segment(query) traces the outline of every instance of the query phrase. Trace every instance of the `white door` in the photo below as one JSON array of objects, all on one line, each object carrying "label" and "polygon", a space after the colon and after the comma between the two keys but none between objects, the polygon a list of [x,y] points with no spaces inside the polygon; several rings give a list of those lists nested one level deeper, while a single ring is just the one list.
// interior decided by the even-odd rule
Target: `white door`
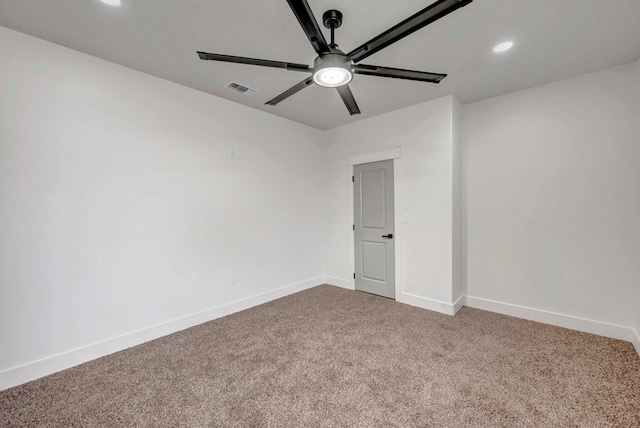
[{"label": "white door", "polygon": [[355,165],[353,181],[354,187],[354,212],[355,222],[354,226],[355,244],[355,289],[394,299],[395,295],[394,201],[393,184],[393,159],[384,161]]}]

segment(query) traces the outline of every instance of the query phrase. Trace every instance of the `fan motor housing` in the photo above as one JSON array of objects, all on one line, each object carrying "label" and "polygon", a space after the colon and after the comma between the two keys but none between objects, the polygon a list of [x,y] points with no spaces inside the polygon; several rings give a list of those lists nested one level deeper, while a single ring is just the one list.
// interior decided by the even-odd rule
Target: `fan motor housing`
[{"label": "fan motor housing", "polygon": [[351,69],[352,61],[347,60],[346,56],[341,51],[336,53],[330,53],[324,54],[316,58],[314,62],[314,69],[318,70],[317,69],[329,67],[338,67],[343,68],[349,70]]}]

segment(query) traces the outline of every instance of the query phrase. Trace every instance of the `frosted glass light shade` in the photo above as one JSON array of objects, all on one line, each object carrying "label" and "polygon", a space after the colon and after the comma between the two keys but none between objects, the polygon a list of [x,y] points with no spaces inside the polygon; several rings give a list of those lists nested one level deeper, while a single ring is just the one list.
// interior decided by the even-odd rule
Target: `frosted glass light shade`
[{"label": "frosted glass light shade", "polygon": [[316,71],[313,76],[314,82],[320,86],[329,87],[336,87],[341,86],[347,84],[351,81],[353,76],[351,72],[347,69],[340,67],[327,67]]}]

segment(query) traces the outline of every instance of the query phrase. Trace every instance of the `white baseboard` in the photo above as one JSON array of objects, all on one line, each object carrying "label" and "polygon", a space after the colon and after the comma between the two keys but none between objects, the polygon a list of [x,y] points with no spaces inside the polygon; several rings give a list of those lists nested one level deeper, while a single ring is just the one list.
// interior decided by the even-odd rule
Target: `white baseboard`
[{"label": "white baseboard", "polygon": [[[461,296],[454,304],[427,298],[408,293],[401,292],[396,298],[396,301],[413,306],[419,307],[425,309],[438,312],[449,315],[454,315],[463,305],[463,300]],[[456,311],[456,305],[459,305],[458,309]]]},{"label": "white baseboard", "polygon": [[462,307],[464,307],[466,301],[466,297],[465,295],[461,295],[453,304],[453,307],[454,315],[458,313],[458,311],[462,309]]},{"label": "white baseboard", "polygon": [[[449,315],[453,315],[459,311],[464,305],[464,296],[459,297],[453,304],[448,303],[433,299],[430,299],[409,293],[400,293],[395,300],[401,303],[443,313]],[[331,276],[325,276],[325,283],[331,285],[351,290],[355,290],[355,285],[353,280],[344,279]]]},{"label": "white baseboard", "polygon": [[4,370],[0,372],[0,390],[19,385],[109,354],[144,343],[175,332],[243,310],[301,291],[326,283],[324,275],[231,302],[199,312],[151,326],[115,337],[83,346]]},{"label": "white baseboard", "polygon": [[[231,302],[199,312],[151,326],[122,335],[63,352],[18,366],[0,371],[0,391],[77,365],[200,324],[326,283],[353,291],[352,281],[330,276],[320,276]],[[454,316],[462,306],[466,306],[595,334],[631,342],[640,356],[640,333],[631,328],[527,307],[469,296],[462,296],[452,304],[407,293],[402,293],[395,299],[399,302]]]},{"label": "white baseboard", "polygon": [[353,281],[336,277],[330,276],[324,276],[324,283],[327,284],[347,289],[351,290],[355,290],[354,284]]},{"label": "white baseboard", "polygon": [[639,356],[640,356],[640,332],[633,330],[635,336],[633,341],[632,342]]},{"label": "white baseboard", "polygon": [[631,342],[640,356],[640,338],[637,332],[631,328],[589,319],[578,317],[502,302],[470,296],[465,296],[465,306],[489,311],[561,327],[621,340]]}]

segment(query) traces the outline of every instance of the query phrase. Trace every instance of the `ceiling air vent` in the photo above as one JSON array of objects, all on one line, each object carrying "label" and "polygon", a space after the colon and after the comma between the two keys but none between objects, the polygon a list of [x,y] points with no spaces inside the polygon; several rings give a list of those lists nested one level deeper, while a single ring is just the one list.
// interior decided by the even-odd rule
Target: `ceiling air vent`
[{"label": "ceiling air vent", "polygon": [[238,83],[232,82],[227,85],[227,88],[231,88],[230,89],[247,96],[252,96],[256,94],[257,90],[247,87]]}]

